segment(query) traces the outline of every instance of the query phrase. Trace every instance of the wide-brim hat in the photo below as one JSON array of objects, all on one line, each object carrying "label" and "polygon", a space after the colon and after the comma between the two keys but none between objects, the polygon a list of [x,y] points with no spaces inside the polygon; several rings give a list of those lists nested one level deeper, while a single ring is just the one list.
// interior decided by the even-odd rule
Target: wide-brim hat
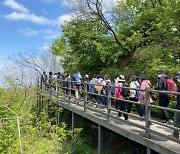
[{"label": "wide-brim hat", "polygon": [[121,75],[120,74],[118,81],[119,82],[125,82],[125,76]]},{"label": "wide-brim hat", "polygon": [[159,74],[167,74],[167,71],[165,70],[160,70],[156,73]]},{"label": "wide-brim hat", "polygon": [[89,75],[87,74],[85,74],[85,78],[89,78]]}]

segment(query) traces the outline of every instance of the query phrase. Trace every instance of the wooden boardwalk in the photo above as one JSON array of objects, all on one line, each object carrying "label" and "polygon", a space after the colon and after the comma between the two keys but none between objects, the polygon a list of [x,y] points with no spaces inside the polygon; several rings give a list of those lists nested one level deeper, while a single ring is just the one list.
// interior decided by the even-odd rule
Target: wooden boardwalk
[{"label": "wooden boardwalk", "polygon": [[[147,153],[151,153],[148,149],[152,149],[160,153],[165,154],[180,154],[180,145],[178,142],[170,140],[161,136],[161,137],[155,132],[158,132],[167,136],[172,134],[173,130],[164,126],[156,124],[151,125],[150,128],[151,126],[150,133],[151,131],[150,138],[146,138],[146,131],[140,127],[132,126],[132,123],[137,124],[143,127],[145,126],[145,122],[144,120],[140,120],[133,117],[129,117],[129,121],[125,121],[123,117],[116,117],[117,113],[118,112],[112,111],[111,111],[109,115],[106,113],[102,107],[99,107],[95,109],[92,104],[88,103],[86,105],[86,110],[84,110],[84,101],[78,102],[80,103],[75,103],[75,99],[71,98],[69,102],[68,97],[64,96],[59,93],[57,97],[57,93],[51,93],[51,96],[48,92],[45,96],[46,97],[53,100],[55,98],[56,101],[58,97],[58,102],[55,102],[57,105],[70,111],[73,113],[77,114],[96,123],[100,126],[102,126],[119,134],[140,144],[144,145],[147,149]],[[107,116],[109,116],[109,120],[107,120]],[[97,152],[100,153],[102,152]]]}]

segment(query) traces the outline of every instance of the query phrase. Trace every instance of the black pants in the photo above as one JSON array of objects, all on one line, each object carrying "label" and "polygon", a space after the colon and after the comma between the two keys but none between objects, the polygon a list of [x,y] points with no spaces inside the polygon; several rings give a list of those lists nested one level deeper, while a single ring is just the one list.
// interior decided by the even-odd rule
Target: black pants
[{"label": "black pants", "polygon": [[[143,111],[141,105],[135,104],[137,109],[140,116],[143,116]],[[127,112],[130,113],[131,111],[131,110],[133,103],[128,103],[127,106]],[[135,98],[130,97],[129,100],[131,101],[138,102],[138,100],[134,97]]]},{"label": "black pants", "polygon": [[[159,97],[159,106],[166,107],[170,104],[169,103],[170,99],[168,98],[166,94],[160,94]],[[163,120],[170,120],[171,118],[167,110],[163,109],[161,109],[162,114],[163,118]]]},{"label": "black pants", "polygon": [[[126,112],[126,103],[124,101],[116,100],[117,108],[117,109],[121,109],[119,110]],[[128,115],[123,113],[123,115],[126,121],[128,119]],[[121,116],[121,113],[119,111],[118,116]]]}]

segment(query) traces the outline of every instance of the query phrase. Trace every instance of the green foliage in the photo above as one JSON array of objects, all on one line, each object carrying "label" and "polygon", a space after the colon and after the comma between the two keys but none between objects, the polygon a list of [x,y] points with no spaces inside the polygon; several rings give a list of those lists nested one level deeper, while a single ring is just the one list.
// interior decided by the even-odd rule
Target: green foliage
[{"label": "green foliage", "polygon": [[[58,127],[54,122],[54,117],[50,118],[44,109],[40,114],[37,115],[36,110],[34,110],[36,103],[36,89],[24,87],[20,89],[18,84],[11,84],[11,88],[4,89],[0,89],[0,153],[4,154],[7,153],[9,154],[14,153],[19,153],[22,148],[22,152],[28,154],[35,153],[39,154],[44,153],[71,153],[71,144],[74,143],[79,144],[79,134],[82,129],[78,128],[71,130],[68,129],[66,123],[61,123]],[[55,114],[59,113],[63,110],[60,107]],[[18,128],[18,121],[20,126],[20,129]],[[20,131],[20,136],[17,135]],[[54,110],[54,108],[51,109]]]},{"label": "green foliage", "polygon": [[115,41],[112,35],[109,34],[107,29],[101,24],[102,22],[97,18],[86,20],[82,18],[77,18],[67,23],[62,26],[63,32],[62,30],[63,36],[59,39],[54,41],[52,45],[52,52],[62,56],[61,62],[66,71],[75,72],[75,70],[81,70],[81,72],[90,74],[99,73],[105,74],[109,73],[113,79],[114,74],[122,73],[128,78],[133,74],[145,73],[155,83],[156,73],[158,69],[167,69],[172,76],[177,71],[179,71],[180,55],[179,48],[180,36],[179,26],[180,3],[176,0],[151,1],[131,0],[127,0],[125,1],[120,1],[119,4],[110,15],[112,20],[110,22],[115,33],[122,46],[119,46]]}]

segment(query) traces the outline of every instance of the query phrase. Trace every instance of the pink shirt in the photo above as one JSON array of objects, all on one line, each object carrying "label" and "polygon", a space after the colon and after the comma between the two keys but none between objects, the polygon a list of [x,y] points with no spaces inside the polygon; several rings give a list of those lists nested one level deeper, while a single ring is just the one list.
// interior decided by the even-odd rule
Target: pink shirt
[{"label": "pink shirt", "polygon": [[[143,83],[142,81],[140,89],[145,90],[146,87],[150,87],[151,85],[150,81],[148,80],[143,80]],[[139,99],[141,103],[145,103],[145,91],[140,91],[140,95]],[[151,97],[150,98],[150,103],[153,103],[153,101]]]},{"label": "pink shirt", "polygon": [[115,92],[114,97],[124,100],[125,99],[121,94],[122,88],[121,88],[123,84],[122,83],[118,83],[117,86],[119,87],[115,88]]}]

